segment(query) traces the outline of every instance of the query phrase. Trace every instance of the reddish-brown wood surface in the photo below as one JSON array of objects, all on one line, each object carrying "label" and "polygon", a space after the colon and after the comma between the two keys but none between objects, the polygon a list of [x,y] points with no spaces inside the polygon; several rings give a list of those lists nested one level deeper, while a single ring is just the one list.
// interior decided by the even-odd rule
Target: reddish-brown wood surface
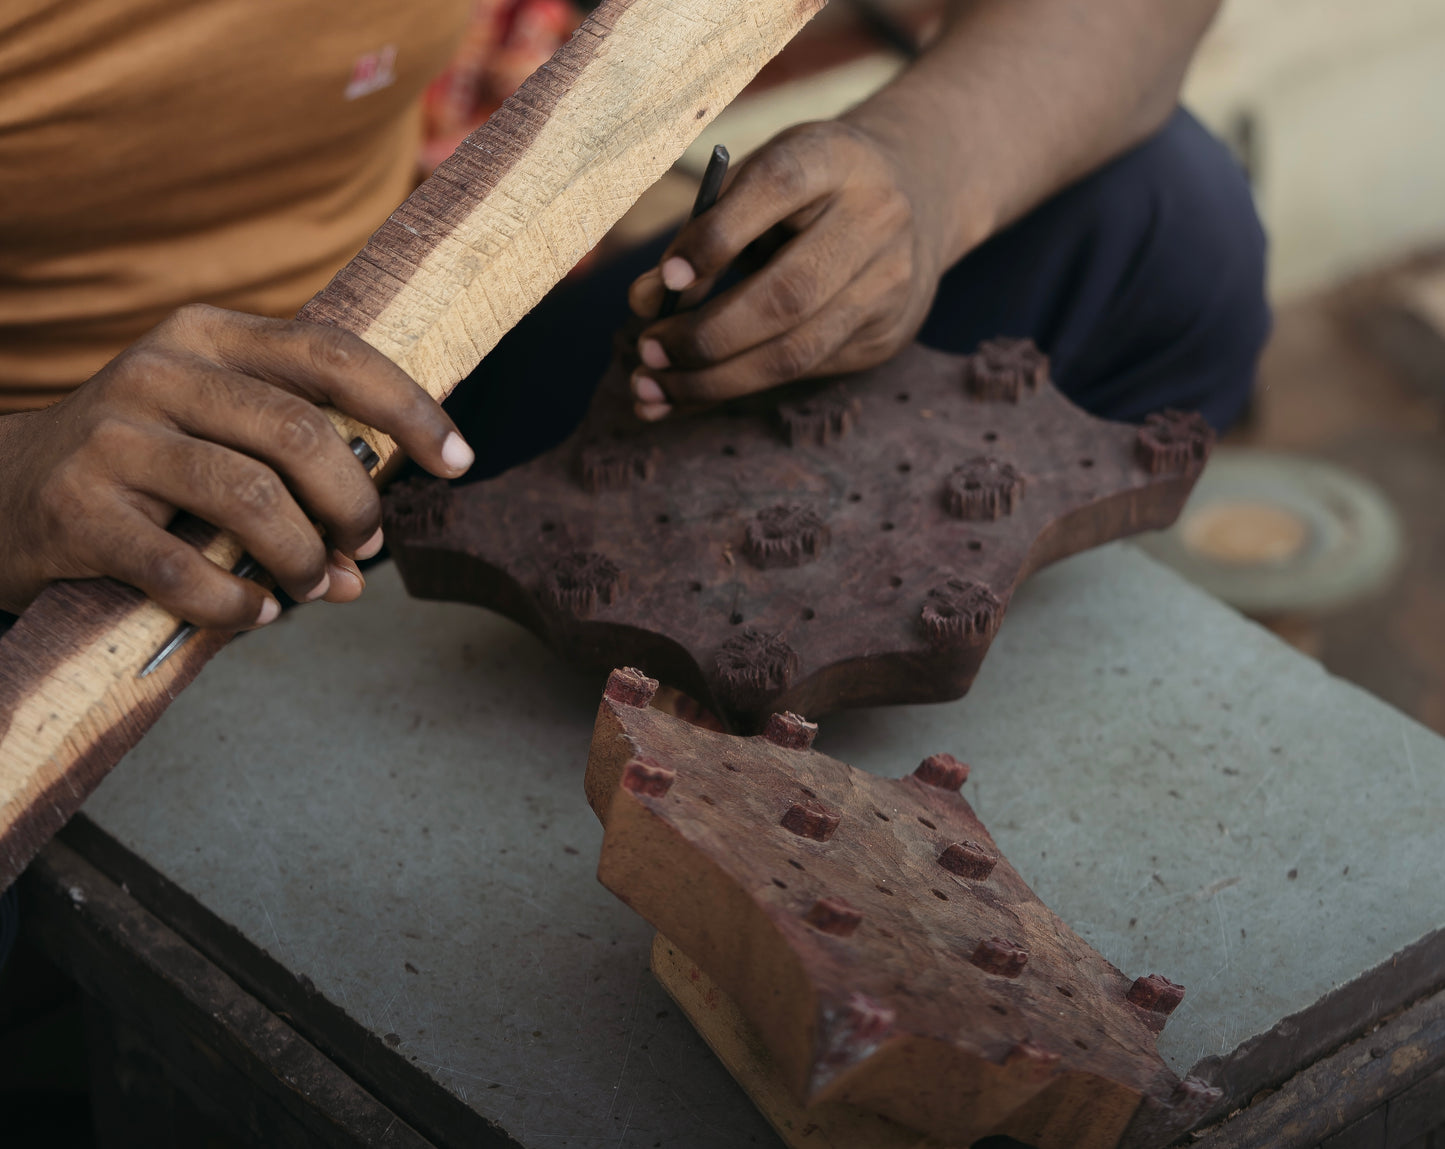
[{"label": "reddish-brown wood surface", "polygon": [[476,602],[516,618],[570,659],[603,667],[628,662],[691,694],[739,726],[754,729],[772,710],[791,709],[817,716],[845,707],[948,700],[968,690],[1019,580],[1044,563],[1133,532],[1165,526],[1175,518],[1209,450],[1213,435],[1197,416],[1159,415],[1143,428],[1101,421],[1072,406],[1047,380],[1047,361],[1029,348],[1001,341],[966,359],[912,346],[890,363],[843,380],[797,386],[694,417],[647,426],[633,419],[622,364],[607,376],[581,429],[558,448],[493,480],[455,488],[425,479],[392,490],[387,502],[387,537],[410,592],[421,597]]},{"label": "reddish-brown wood surface", "polygon": [[811,750],[812,725],[793,715],[773,715],[762,735],[742,738],[697,727],[649,706],[655,682],[632,670],[614,671],[598,712],[586,780],[586,796],[606,828],[598,879],[687,953],[729,995],[763,1037],[785,1086],[804,1103],[839,1102],[860,1106],[955,1145],[1002,1133],[1043,1149],[1159,1144],[1185,1129],[1220,1094],[1200,1081],[1177,1079],[1154,1050],[1155,1036],[1183,989],[1150,972],[1132,980],[1091,949],[1032,893],[959,793],[968,768],[945,753],[931,756],[908,778],[883,780]]}]

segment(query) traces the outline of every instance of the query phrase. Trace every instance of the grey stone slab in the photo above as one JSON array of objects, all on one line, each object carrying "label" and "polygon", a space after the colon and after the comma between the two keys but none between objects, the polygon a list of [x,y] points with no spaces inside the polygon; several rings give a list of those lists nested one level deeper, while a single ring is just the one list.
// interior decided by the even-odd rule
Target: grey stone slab
[{"label": "grey stone slab", "polygon": [[[594,882],[600,833],[580,788],[600,679],[564,668],[521,629],[480,609],[407,600],[392,570],[381,568],[356,607],[311,606],[227,649],[90,800],[85,812],[114,837],[392,1046],[391,1050],[527,1146],[724,1146],[777,1142],[645,971],[650,930]],[[900,775],[934,750],[955,752],[975,767],[965,791],[1006,853],[1049,905],[1126,973],[1162,972],[1190,988],[1160,1048],[1181,1073],[1203,1058],[1233,1057],[1237,1077],[1270,1071],[1251,1051],[1304,1049],[1299,1027],[1353,983],[1355,1013],[1391,996],[1363,976],[1441,924],[1440,862],[1445,850],[1445,741],[1314,664],[1130,548],[1113,545],[1041,571],[1021,591],[969,697],[951,705],[859,711],[825,720],[818,748],[869,770]]]}]

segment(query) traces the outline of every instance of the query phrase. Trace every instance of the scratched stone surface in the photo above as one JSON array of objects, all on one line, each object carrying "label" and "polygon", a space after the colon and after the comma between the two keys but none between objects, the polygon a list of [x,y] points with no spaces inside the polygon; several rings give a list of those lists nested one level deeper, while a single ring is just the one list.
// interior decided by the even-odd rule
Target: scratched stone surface
[{"label": "scratched stone surface", "polygon": [[[441,1107],[429,1088],[476,1120],[475,1145],[714,1149],[778,1142],[646,970],[652,930],[594,879],[603,832],[583,797],[583,774],[603,677],[576,672],[520,627],[486,610],[408,598],[393,570],[381,567],[356,606],[308,606],[225,650],[86,804],[87,815],[236,930],[219,949],[233,966],[265,953],[317,991],[291,1008],[295,1023],[367,1079],[393,1074],[381,1098],[422,1129]],[[970,695],[951,704],[852,711],[823,720],[816,747],[858,768],[900,777],[933,752],[948,751],[973,766],[967,798],[1022,879],[1089,944],[1122,971],[1160,971],[1189,990],[1158,1042],[1175,1073],[1199,1072],[1238,1096],[1336,1030],[1417,990],[1426,976],[1407,960],[1441,925],[1440,858],[1445,855],[1445,741],[1341,680],[1127,546],[1112,545],[1057,563],[1024,584]]]},{"label": "scratched stone surface", "polygon": [[871,371],[749,398],[699,416],[646,425],[632,415],[625,365],[614,365],[576,434],[551,452],[491,480],[455,487],[424,477],[392,489],[385,502],[388,543],[411,593],[424,598],[479,603],[518,620],[573,662],[595,668],[635,665],[703,702],[737,729],[756,729],[776,709],[820,716],[848,707],[951,700],[967,692],[1020,580],[1047,562],[1130,533],[1174,521],[1214,438],[1200,417],[1160,412],[1141,427],[1105,422],[1074,407],[1049,383],[1047,359],[1025,340],[995,340],[968,357],[913,346]]}]

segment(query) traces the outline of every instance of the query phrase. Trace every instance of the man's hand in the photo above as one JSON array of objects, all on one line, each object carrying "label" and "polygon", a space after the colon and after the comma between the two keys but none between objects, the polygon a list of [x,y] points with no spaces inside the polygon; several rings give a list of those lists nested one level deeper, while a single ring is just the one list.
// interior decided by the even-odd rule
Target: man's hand
[{"label": "man's hand", "polygon": [[351,557],[369,557],[381,547],[379,496],[372,481],[317,403],[327,403],[393,437],[412,458],[438,477],[455,477],[471,466],[472,454],[445,413],[405,372],[357,337],[336,329],[194,306],[182,309],[107,365],[80,389],[52,408],[0,420],[0,606],[20,611],[49,580],[109,575],[137,587],[174,614],[202,626],[235,631],[270,622],[279,612],[278,602],[257,584],[231,576],[163,529],[178,509],[232,532],[292,598],[350,601],[364,585]]},{"label": "man's hand", "polygon": [[860,370],[890,358],[912,338],[928,313],[942,270],[943,249],[930,214],[941,197],[918,186],[919,179],[885,142],[845,120],[807,124],[784,132],[748,159],[712,209],[686,225],[669,247],[658,269],[638,277],[630,291],[631,307],[646,320],[657,316],[665,288],[682,291],[684,305],[704,298],[719,276],[757,240],[782,240],[763,267],[703,306],[648,325],[638,340],[639,365],[631,380],[637,414],[655,420],[678,406],[713,403],[797,379]]}]

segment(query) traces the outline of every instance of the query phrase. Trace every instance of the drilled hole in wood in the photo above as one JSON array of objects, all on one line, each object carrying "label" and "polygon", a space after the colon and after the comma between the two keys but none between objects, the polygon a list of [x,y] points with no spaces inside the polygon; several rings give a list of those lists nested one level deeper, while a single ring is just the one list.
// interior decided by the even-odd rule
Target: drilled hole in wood
[{"label": "drilled hole in wood", "polygon": [[874,811],[876,817],[886,822],[890,821],[889,817],[880,811]]},{"label": "drilled hole in wood", "polygon": [[656,515],[655,521],[659,524],[666,524],[670,522],[670,518],[666,513]]},{"label": "drilled hole in wood", "polygon": [[880,884],[874,887],[880,892],[888,896],[895,896],[892,890]]},{"label": "drilled hole in wood", "polygon": [[781,889],[786,890],[788,887],[786,883],[781,880],[773,877],[771,880],[774,885]]},{"label": "drilled hole in wood", "polygon": [[918,821],[923,825],[930,829],[935,829],[937,828],[935,824],[929,820],[921,816],[918,816]]},{"label": "drilled hole in wood", "polygon": [[906,474],[912,471],[911,464],[907,462],[901,462],[897,468],[900,473]]},{"label": "drilled hole in wood", "polygon": [[1092,468],[1094,465],[1094,460],[1091,458],[1084,458],[1079,461],[1079,465],[1083,468]]},{"label": "drilled hole in wood", "polygon": [[816,617],[816,612],[811,608],[804,608],[800,615],[804,621],[813,621]]},{"label": "drilled hole in wood", "polygon": [[1076,1038],[1073,1043],[1082,1050],[1088,1051],[1089,1047],[1086,1043],[1081,1040]]},{"label": "drilled hole in wood", "polygon": [[723,446],[721,449],[721,453],[726,456],[732,457],[737,455],[737,451],[734,445],[729,444]]},{"label": "drilled hole in wood", "polygon": [[1058,992],[1067,998],[1072,998],[1073,996],[1072,992],[1065,986],[1060,985],[1055,987]]},{"label": "drilled hole in wood", "polygon": [[978,540],[969,540],[967,544],[968,549],[976,552],[982,550],[982,543]]},{"label": "drilled hole in wood", "polygon": [[886,521],[881,524],[881,530],[887,532],[895,529],[895,525],[890,521]]},{"label": "drilled hole in wood", "polygon": [[993,431],[987,431],[982,435],[985,442],[993,442],[997,441],[998,437],[997,433]]},{"label": "drilled hole in wood", "polygon": [[895,575],[890,577],[889,582],[890,586],[894,588],[902,587],[903,579],[900,577]]},{"label": "drilled hole in wood", "polygon": [[935,888],[930,891],[937,898],[944,901],[949,901],[948,896],[940,890]]},{"label": "drilled hole in wood", "polygon": [[847,497],[849,502],[858,503],[862,498],[862,494],[855,492],[849,494]]},{"label": "drilled hole in wood", "polygon": [[989,1006],[991,1010],[1002,1016],[1007,1016],[1008,1012],[1006,1008],[1000,1005],[991,1003]]},{"label": "drilled hole in wood", "polygon": [[730,616],[729,621],[731,625],[740,625],[744,620],[743,615],[739,612],[734,611]]},{"label": "drilled hole in wood", "polygon": [[788,859],[788,864],[796,869],[803,872],[806,868],[799,862],[793,859]]}]

